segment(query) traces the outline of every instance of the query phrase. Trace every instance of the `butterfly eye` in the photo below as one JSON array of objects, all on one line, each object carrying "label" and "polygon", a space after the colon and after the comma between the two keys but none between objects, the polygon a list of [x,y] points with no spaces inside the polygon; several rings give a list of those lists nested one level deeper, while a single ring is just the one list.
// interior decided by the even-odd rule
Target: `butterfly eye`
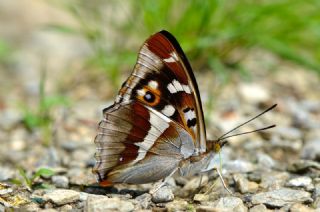
[{"label": "butterfly eye", "polygon": [[144,100],[150,103],[153,103],[155,100],[155,95],[149,91],[148,90],[144,96]]}]

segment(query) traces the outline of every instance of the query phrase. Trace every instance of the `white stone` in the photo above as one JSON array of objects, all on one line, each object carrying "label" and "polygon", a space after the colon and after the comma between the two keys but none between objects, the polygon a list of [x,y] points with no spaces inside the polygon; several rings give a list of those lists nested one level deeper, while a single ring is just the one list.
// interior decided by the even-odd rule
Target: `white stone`
[{"label": "white stone", "polygon": [[54,204],[61,205],[78,201],[80,198],[80,193],[76,191],[63,189],[57,189],[52,191],[51,191],[44,195],[43,198],[47,201],[52,201]]}]

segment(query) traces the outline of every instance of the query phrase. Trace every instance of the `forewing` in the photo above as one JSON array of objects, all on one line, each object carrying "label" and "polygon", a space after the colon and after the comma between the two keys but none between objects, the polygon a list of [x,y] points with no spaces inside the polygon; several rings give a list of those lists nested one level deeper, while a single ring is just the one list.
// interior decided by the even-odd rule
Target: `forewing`
[{"label": "forewing", "polygon": [[200,96],[196,81],[190,65],[182,49],[174,37],[168,31],[161,31],[151,36],[144,44],[140,50],[136,65],[131,75],[123,85],[116,100],[117,104],[125,104],[130,101],[137,100],[143,104],[156,110],[177,123],[187,131],[193,139],[196,148],[195,153],[206,151],[206,140],[205,127]]}]

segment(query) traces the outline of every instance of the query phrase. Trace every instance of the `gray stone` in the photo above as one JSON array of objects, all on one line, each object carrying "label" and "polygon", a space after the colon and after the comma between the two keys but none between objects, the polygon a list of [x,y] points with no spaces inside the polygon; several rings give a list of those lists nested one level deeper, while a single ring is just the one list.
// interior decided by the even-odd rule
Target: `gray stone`
[{"label": "gray stone", "polygon": [[290,140],[300,140],[302,137],[302,133],[300,129],[291,127],[285,127],[281,126],[283,127],[277,127],[275,130],[275,132],[281,136],[282,138]]},{"label": "gray stone", "polygon": [[293,204],[290,208],[290,212],[314,212],[314,209],[300,203],[295,203],[297,204]]},{"label": "gray stone", "polygon": [[152,201],[155,203],[160,203],[172,201],[174,199],[174,195],[171,189],[167,186],[162,186],[153,193],[151,194],[152,196]]},{"label": "gray stone", "polygon": [[320,139],[313,139],[315,140],[308,141],[304,146],[301,152],[301,158],[309,160],[320,160]]},{"label": "gray stone", "polygon": [[286,139],[280,138],[282,137],[277,134],[273,134],[271,138],[271,141],[269,142],[271,146],[284,149],[296,151],[296,152],[300,151],[303,145],[302,140],[303,139],[293,140]]},{"label": "gray stone", "polygon": [[307,192],[299,190],[295,190],[287,188],[281,188],[272,191],[259,193],[252,196],[251,202],[255,205],[258,204],[264,204],[271,207],[283,207],[283,206],[295,203],[301,203],[308,202],[308,203],[312,202],[311,195],[309,192]]},{"label": "gray stone", "polygon": [[0,118],[0,128],[4,129],[5,130],[9,130],[14,128],[21,120],[21,112],[17,110],[9,109],[5,109],[7,110],[2,110]]},{"label": "gray stone", "polygon": [[26,149],[27,145],[26,139],[28,138],[28,132],[25,130],[27,129],[19,128],[14,131],[14,132],[11,136],[10,146],[11,150],[18,151],[22,151]]},{"label": "gray stone", "polygon": [[315,198],[315,199],[312,205],[314,208],[320,209],[320,197],[319,197]]},{"label": "gray stone", "polygon": [[195,202],[204,202],[209,200],[209,195],[203,194],[196,194],[193,199]]},{"label": "gray stone", "polygon": [[259,183],[261,182],[262,176],[261,171],[256,171],[248,174],[248,178],[249,180],[254,182]]},{"label": "gray stone", "polygon": [[259,188],[259,184],[258,184],[255,182],[250,182],[249,180],[248,187],[248,191],[249,193],[253,193],[257,192],[257,191]]},{"label": "gray stone", "polygon": [[94,175],[93,175],[89,173],[84,171],[83,168],[81,168],[75,167],[70,169],[67,174],[69,181],[70,184],[81,185],[87,184],[95,181]]},{"label": "gray stone", "polygon": [[237,189],[243,194],[244,193],[253,193],[257,191],[259,186],[257,183],[248,181],[248,179],[242,174],[234,174],[234,176],[233,177],[236,184]]},{"label": "gray stone", "polygon": [[232,211],[243,212],[247,211],[247,209],[244,205],[241,199],[237,197],[229,196],[231,197],[225,197],[221,198],[218,200],[214,201],[213,205],[214,205],[216,210],[219,211]]},{"label": "gray stone", "polygon": [[275,167],[276,163],[269,155],[262,153],[258,153],[257,158],[258,162],[260,166],[260,167],[264,168],[268,168],[270,169],[274,167]]},{"label": "gray stone", "polygon": [[178,211],[195,211],[191,209],[193,208],[188,208],[189,205],[187,201],[183,200],[174,200],[174,201],[167,203],[165,207],[166,207],[166,208],[169,212]]},{"label": "gray stone", "polygon": [[70,205],[65,205],[61,207],[60,206],[59,211],[66,212],[74,210],[72,209],[74,208]]},{"label": "gray stone", "polygon": [[58,175],[56,176],[52,176],[52,181],[54,185],[58,188],[68,188],[69,186],[69,181],[67,177],[62,175]]},{"label": "gray stone", "polygon": [[67,151],[71,152],[75,150],[80,147],[81,147],[81,144],[79,142],[73,141],[66,141],[68,142],[63,142],[61,145],[61,147]]},{"label": "gray stone", "polygon": [[288,171],[296,173],[305,172],[312,168],[313,169],[315,169],[320,170],[320,163],[314,161],[308,160],[299,160],[294,162],[288,166]]},{"label": "gray stone", "polygon": [[82,201],[87,201],[87,199],[89,195],[88,193],[84,192],[80,192],[79,200]]},{"label": "gray stone", "polygon": [[248,161],[238,159],[238,160],[229,161],[225,163],[224,162],[223,171],[225,170],[229,173],[242,173],[253,172],[256,168],[256,166],[250,162]]},{"label": "gray stone", "polygon": [[201,177],[195,177],[188,181],[183,188],[184,190],[189,191],[193,191],[199,188],[200,184],[200,179],[201,181],[201,186],[207,184],[209,180],[208,176],[207,175],[203,175],[201,180]]},{"label": "gray stone", "polygon": [[286,186],[291,187],[302,187],[306,188],[311,185],[312,181],[312,179],[310,177],[306,176],[300,176],[302,177],[297,177],[289,180],[286,184]]},{"label": "gray stone", "polygon": [[249,209],[249,212],[264,212],[268,211],[267,207],[263,204],[258,204],[260,205],[257,205]]},{"label": "gray stone", "polygon": [[241,97],[246,101],[253,104],[262,102],[266,102],[269,98],[270,100],[270,92],[264,87],[258,84],[254,83],[244,83],[240,85],[239,90],[238,90]]},{"label": "gray stone", "polygon": [[234,174],[233,176],[234,182],[235,180],[236,187],[240,192],[241,193],[247,193],[249,189],[249,182],[246,177],[242,174]]},{"label": "gray stone", "polygon": [[127,200],[121,200],[121,199],[117,197],[109,198],[105,196],[99,195],[89,195],[87,199],[84,211],[91,212],[95,212],[114,211],[128,212],[134,210],[134,206],[133,203]]},{"label": "gray stone", "polygon": [[0,165],[0,181],[6,181],[13,178],[15,173],[13,170],[7,167],[1,167]]},{"label": "gray stone", "polygon": [[80,193],[76,191],[63,189],[55,189],[57,190],[50,191],[43,196],[43,197],[46,201],[50,201],[57,205],[63,205],[68,203],[72,203],[78,201],[80,198]]},{"label": "gray stone", "polygon": [[135,198],[141,207],[141,208],[146,209],[150,207],[151,202],[151,198],[152,198],[150,194],[148,193],[144,193],[146,194],[143,194]]},{"label": "gray stone", "polygon": [[[37,203],[31,202],[21,207],[19,211],[29,211],[27,212],[41,211],[41,208],[40,207]],[[1,212],[1,209],[0,211]]]},{"label": "gray stone", "polygon": [[12,188],[9,188],[5,189],[1,189],[0,191],[0,195],[7,195],[13,192],[13,189]]},{"label": "gray stone", "polygon": [[277,189],[281,187],[285,184],[289,177],[289,174],[286,172],[275,172],[271,171],[273,172],[266,172],[266,173],[262,175],[262,177],[260,185],[262,188],[269,189]]},{"label": "gray stone", "polygon": [[315,186],[312,196],[312,198],[316,199],[314,198],[320,197],[320,185],[316,185],[316,188]]}]

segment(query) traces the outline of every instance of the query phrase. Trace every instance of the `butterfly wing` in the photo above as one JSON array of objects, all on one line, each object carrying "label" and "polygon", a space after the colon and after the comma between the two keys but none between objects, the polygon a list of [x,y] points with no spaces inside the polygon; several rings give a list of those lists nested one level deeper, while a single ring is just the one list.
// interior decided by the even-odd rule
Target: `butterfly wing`
[{"label": "butterfly wing", "polygon": [[96,173],[98,180],[103,185],[108,185],[118,182],[122,182],[135,184],[153,182],[164,178],[177,169],[180,161],[192,155],[194,147],[192,139],[186,131],[174,122],[167,118],[157,111],[149,108],[137,101],[133,101],[128,104],[122,105],[116,104],[110,107],[105,110],[104,119],[100,122],[95,142],[97,146],[96,159],[96,163],[93,172]]},{"label": "butterfly wing", "polygon": [[104,118],[99,125],[98,132],[95,141],[97,145],[96,164],[93,170],[102,185],[108,185],[116,182],[139,183],[153,182],[167,176],[176,170],[182,160],[206,151],[206,139],[201,102],[197,85],[189,63],[180,46],[173,36],[164,30],[153,35],[145,42],[140,51],[137,62],[132,73],[122,86],[114,104],[108,108],[104,109]]},{"label": "butterfly wing", "polygon": [[191,67],[184,53],[176,39],[168,31],[160,31],[149,38],[144,44],[140,50],[136,65],[132,73],[123,85],[116,100],[116,104],[133,100],[137,100],[146,105],[160,112],[177,123],[190,133],[195,142],[195,151],[202,153],[206,151],[206,139],[205,126],[199,90]]}]

